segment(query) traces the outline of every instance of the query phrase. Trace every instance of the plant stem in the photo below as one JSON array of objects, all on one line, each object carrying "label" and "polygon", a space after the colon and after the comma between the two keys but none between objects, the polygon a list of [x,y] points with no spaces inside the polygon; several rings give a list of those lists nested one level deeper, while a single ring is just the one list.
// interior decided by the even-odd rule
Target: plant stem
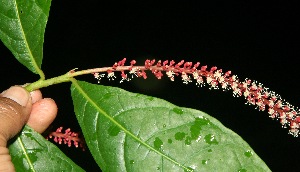
[{"label": "plant stem", "polygon": [[25,87],[27,91],[31,92],[31,91],[39,89],[45,87],[56,84],[64,82],[68,82],[70,81],[70,77],[71,77],[68,72],[67,74],[66,74],[52,78],[45,80],[39,80],[33,83],[32,83]]},{"label": "plant stem", "polygon": [[52,85],[61,83],[66,82],[70,82],[73,77],[87,74],[100,73],[106,72],[110,70],[112,71],[116,71],[129,70],[130,66],[121,66],[114,69],[111,68],[113,67],[108,67],[89,69],[85,70],[75,71],[76,69],[71,70],[65,74],[59,76],[44,80],[41,79],[33,83],[32,83],[25,87],[27,91],[30,91],[28,92]]},{"label": "plant stem", "polygon": [[174,61],[157,61],[155,64],[155,60],[146,60],[144,66],[134,66],[135,60],[131,61],[129,66],[125,66],[126,57],[124,59],[116,63],[111,67],[98,68],[76,71],[74,69],[63,75],[45,80],[41,79],[25,87],[28,91],[32,91],[44,87],[64,82],[74,82],[76,76],[87,74],[94,74],[94,76],[99,82],[104,75],[99,75],[99,73],[107,72],[107,79],[115,78],[114,72],[118,71],[121,72],[121,79],[120,83],[125,80],[129,81],[130,79],[124,71],[129,71],[128,73],[137,77],[147,78],[146,71],[150,71],[159,79],[161,79],[163,75],[163,71],[173,82],[175,76],[180,76],[184,84],[187,84],[195,80],[197,85],[202,87],[203,85],[208,84],[210,88],[217,89],[220,87],[224,90],[232,90],[235,97],[245,97],[247,104],[257,106],[259,110],[263,111],[267,109],[270,117],[273,118],[278,118],[283,127],[290,126],[289,134],[293,134],[296,138],[300,132],[300,112],[297,107],[293,106],[284,100],[279,95],[265,87],[260,83],[258,83],[249,79],[245,79],[245,81],[241,82],[236,75],[232,75],[230,70],[223,74],[222,69],[218,69],[214,66],[209,69],[205,66],[200,66],[200,62],[196,62],[193,66],[192,62],[184,62],[183,60],[178,63]]}]

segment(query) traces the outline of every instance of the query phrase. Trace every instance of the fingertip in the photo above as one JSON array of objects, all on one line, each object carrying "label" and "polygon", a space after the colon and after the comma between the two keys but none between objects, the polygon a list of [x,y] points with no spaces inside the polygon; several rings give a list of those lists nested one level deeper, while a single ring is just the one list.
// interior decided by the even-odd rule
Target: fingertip
[{"label": "fingertip", "polygon": [[43,98],[42,95],[41,91],[39,90],[33,90],[35,91],[31,91],[30,94],[32,101],[32,103],[35,103]]},{"label": "fingertip", "polygon": [[54,120],[57,114],[57,106],[54,100],[50,98],[46,98],[39,100],[33,104],[31,114],[27,123],[30,127],[31,127],[36,131],[40,133],[44,132],[48,127]]},{"label": "fingertip", "polygon": [[25,107],[29,104],[31,104],[31,99],[30,95],[27,90],[22,87],[18,86],[13,86],[8,89],[2,92],[1,94],[2,96],[10,99],[16,102],[22,106]]},{"label": "fingertip", "polygon": [[11,138],[19,132],[25,124],[29,118],[32,106],[31,98],[29,92],[25,89],[19,86],[13,86],[1,93],[0,98],[0,113],[1,117],[0,124],[0,135],[4,136],[4,137],[6,141]]}]

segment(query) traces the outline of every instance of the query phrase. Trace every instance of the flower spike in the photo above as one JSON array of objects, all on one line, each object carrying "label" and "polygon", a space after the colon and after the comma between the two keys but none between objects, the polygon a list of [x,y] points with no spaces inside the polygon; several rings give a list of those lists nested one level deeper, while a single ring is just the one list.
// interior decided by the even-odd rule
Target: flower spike
[{"label": "flower spike", "polygon": [[65,144],[69,146],[67,147],[71,147],[73,144],[76,148],[80,147],[84,152],[85,150],[85,143],[83,138],[78,133],[74,132],[72,132],[70,128],[66,129],[63,133],[63,127],[58,127],[55,132],[50,132],[48,136],[46,137],[47,141],[49,138],[52,139],[53,139],[53,141],[59,144]]},{"label": "flower spike", "polygon": [[[144,64],[144,66],[135,66],[136,62],[135,60],[130,61],[130,66],[125,66],[126,58],[114,64],[107,72],[108,78],[112,77],[112,72],[121,72],[122,81],[121,82],[130,80],[125,71],[132,76],[147,78],[146,71],[150,71],[159,79],[163,78],[164,73],[171,81],[175,81],[175,77],[180,75],[184,84],[188,84],[195,80],[197,86],[201,86],[209,85],[210,89],[218,89],[220,88],[225,91],[232,90],[234,97],[244,97],[246,100],[246,104],[256,106],[257,110],[263,111],[267,110],[269,115],[273,119],[278,119],[284,128],[285,127],[289,126],[289,134],[290,134],[296,137],[299,135],[300,119],[300,112],[298,108],[293,106],[286,101],[282,99],[279,95],[265,87],[260,83],[246,78],[244,81],[240,81],[239,78],[230,71],[223,73],[222,69],[219,69],[215,66],[211,67],[209,70],[207,66],[200,66],[200,61],[194,64],[191,62],[186,62],[183,60],[177,63],[173,60],[166,60],[162,62],[161,60],[156,61],[155,59],[151,60],[147,59]],[[94,76],[99,82],[103,75],[97,74],[94,73]]]}]

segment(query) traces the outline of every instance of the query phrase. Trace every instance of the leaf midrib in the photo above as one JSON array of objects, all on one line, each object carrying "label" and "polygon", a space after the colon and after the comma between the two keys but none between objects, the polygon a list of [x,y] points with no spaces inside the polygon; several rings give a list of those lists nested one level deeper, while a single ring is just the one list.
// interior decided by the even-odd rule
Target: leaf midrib
[{"label": "leaf midrib", "polygon": [[35,172],[35,170],[33,166],[33,162],[32,164],[31,160],[28,155],[26,151],[25,145],[24,144],[22,140],[21,141],[21,137],[18,137],[17,140],[20,146],[24,156],[25,156],[26,161],[27,161],[30,168],[32,172]]},{"label": "leaf midrib", "polygon": [[18,19],[18,23],[21,29],[21,33],[24,41],[25,43],[26,48],[29,53],[29,55],[30,61],[31,61],[36,72],[40,75],[41,79],[44,79],[44,75],[43,73],[38,66],[35,59],[34,58],[31,50],[28,43],[23,27],[20,16],[18,8],[17,1],[15,0],[14,3],[14,4],[16,11]]},{"label": "leaf midrib", "polygon": [[82,95],[86,98],[87,102],[88,102],[99,112],[107,118],[117,126],[123,131],[130,136],[135,140],[149,149],[165,158],[178,166],[184,168],[184,170],[188,171],[192,171],[191,170],[170,157],[162,153],[151,146],[143,141],[139,138],[137,137],[132,133],[124,127],[118,122],[113,118],[110,116],[93,101],[82,88],[75,79],[71,79],[71,80],[74,85]]}]

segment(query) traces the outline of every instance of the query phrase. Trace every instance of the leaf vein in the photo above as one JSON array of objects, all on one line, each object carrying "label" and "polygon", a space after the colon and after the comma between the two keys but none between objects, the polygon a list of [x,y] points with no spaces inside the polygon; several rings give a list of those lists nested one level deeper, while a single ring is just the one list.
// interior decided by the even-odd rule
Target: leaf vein
[{"label": "leaf vein", "polygon": [[122,124],[117,121],[104,110],[92,99],[84,89],[84,88],[81,87],[75,79],[73,80],[71,80],[74,85],[77,89],[79,94],[82,94],[85,99],[98,111],[105,117],[107,118],[118,127],[135,140],[143,145],[148,148],[148,152],[150,150],[156,153],[157,154],[162,156],[173,163],[183,168],[188,171],[190,171],[190,169],[184,166],[178,162],[174,159],[163,153],[157,150],[153,147],[133,134],[133,133],[125,128]]}]

